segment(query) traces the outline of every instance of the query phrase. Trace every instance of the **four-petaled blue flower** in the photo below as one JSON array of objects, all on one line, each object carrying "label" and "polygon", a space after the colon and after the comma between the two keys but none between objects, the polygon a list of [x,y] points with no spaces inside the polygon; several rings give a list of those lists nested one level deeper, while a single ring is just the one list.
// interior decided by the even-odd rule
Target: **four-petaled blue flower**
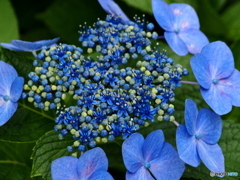
[{"label": "four-petaled blue flower", "polygon": [[207,38],[199,29],[200,27],[198,17],[195,11],[192,7],[187,4],[179,3],[174,3],[169,5],[162,0],[152,0],[152,4],[153,12],[154,16],[158,23],[165,31],[164,36],[167,42],[173,51],[179,55],[182,56],[186,55],[189,52],[193,54],[199,53],[203,47],[209,43]]},{"label": "four-petaled blue flower", "polygon": [[226,114],[231,111],[232,105],[240,107],[240,72],[234,68],[234,61],[232,53],[228,46],[223,42],[217,41],[211,43],[203,48],[200,54],[197,54],[191,58],[191,62],[190,63],[194,74],[197,80],[201,87],[200,88],[201,93],[204,99],[208,104],[217,114],[221,115]]},{"label": "four-petaled blue flower", "polygon": [[47,48],[55,44],[60,38],[54,38],[56,39],[47,40],[43,40],[32,42],[25,41],[19,40],[12,40],[11,43],[0,43],[0,45],[4,47],[5,48],[16,51],[20,51],[33,52],[36,58],[35,50],[36,51],[44,49],[42,48]]},{"label": "four-petaled blue flower", "polygon": [[24,81],[23,77],[19,77],[15,69],[10,65],[2,61],[0,61],[0,126],[4,125],[12,116],[15,112],[18,106],[17,102],[20,97],[22,93]]},{"label": "four-petaled blue flower", "polygon": [[186,126],[182,125],[179,125],[176,135],[176,139],[179,156],[184,162],[196,168],[200,163],[200,159],[210,171],[215,172],[225,172],[224,163],[224,157],[222,151],[220,147],[217,143],[221,135],[222,127],[222,122],[220,116],[215,113],[209,109],[206,108],[202,109],[198,112],[197,106],[195,102],[191,99],[187,99],[185,103],[185,122]]},{"label": "four-petaled blue flower", "polygon": [[128,17],[126,15],[116,3],[112,0],[98,0],[98,1],[102,7],[107,13],[121,18],[121,23],[126,24],[128,24],[130,21]]},{"label": "four-petaled blue flower", "polygon": [[51,169],[52,179],[55,180],[67,180],[65,179],[72,180],[113,180],[112,176],[107,172],[108,165],[108,161],[106,155],[102,149],[98,147],[87,151],[81,155],[79,159],[75,157],[69,156],[65,156],[57,159],[52,162]]},{"label": "four-petaled blue flower", "polygon": [[151,133],[147,136],[145,140],[141,134],[137,133],[132,134],[129,138],[125,140],[122,146],[122,151],[124,163],[127,169],[126,180],[136,180],[140,179],[149,180],[153,180],[152,174],[156,179],[172,179],[170,180],[179,179],[182,175],[184,171],[185,167],[183,161],[179,157],[177,151],[168,143],[164,141],[164,136],[162,130],[156,130]]}]

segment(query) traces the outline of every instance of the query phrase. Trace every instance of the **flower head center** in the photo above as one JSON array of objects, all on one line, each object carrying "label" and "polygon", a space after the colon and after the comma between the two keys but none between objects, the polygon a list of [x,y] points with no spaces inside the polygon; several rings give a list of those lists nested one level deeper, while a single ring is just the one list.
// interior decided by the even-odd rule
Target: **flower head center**
[{"label": "flower head center", "polygon": [[196,133],[195,136],[195,138],[199,140],[200,138],[201,140],[201,134],[200,133]]},{"label": "flower head center", "polygon": [[147,162],[145,164],[144,162],[144,166],[147,170],[148,169],[151,167],[151,164]]},{"label": "flower head center", "polygon": [[213,84],[218,84],[219,83],[219,79],[215,78],[213,79],[212,80]]},{"label": "flower head center", "polygon": [[3,96],[3,100],[5,101],[9,101],[10,97],[8,95],[4,95],[6,96]]}]

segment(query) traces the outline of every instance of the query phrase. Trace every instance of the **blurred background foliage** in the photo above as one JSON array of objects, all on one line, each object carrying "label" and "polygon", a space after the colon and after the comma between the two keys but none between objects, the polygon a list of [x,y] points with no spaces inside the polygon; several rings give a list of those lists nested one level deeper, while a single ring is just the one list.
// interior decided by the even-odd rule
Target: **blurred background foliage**
[{"label": "blurred background foliage", "polygon": [[[101,8],[97,0],[43,0],[39,1],[25,0],[0,0],[0,42],[4,42],[8,43],[13,39],[19,39],[27,41],[34,41],[59,37],[61,43],[73,44],[77,46],[82,46],[78,39],[78,35],[79,25],[92,25],[98,18],[104,19],[106,15],[105,11]],[[38,177],[30,177],[32,165],[32,161],[29,154],[31,154],[36,141],[46,132],[52,129],[54,123],[43,119],[40,124],[34,126],[34,131],[29,132],[32,126],[31,122],[26,123],[21,120],[23,128],[20,134],[18,129],[12,130],[16,124],[6,126],[0,130],[0,179],[16,180],[25,179],[40,179],[44,172],[38,171],[32,172],[31,176],[38,176]],[[201,28],[211,42],[219,40],[225,42],[231,49],[234,55],[236,68],[240,70],[240,20],[239,16],[240,8],[240,1],[232,0],[164,0],[168,3],[187,3],[194,7],[199,17]],[[226,170],[229,172],[238,169],[240,175],[240,130],[240,113],[239,108],[233,108],[232,112],[222,117],[225,121],[223,132],[223,136],[220,142],[222,148],[226,159],[230,159],[226,164]],[[151,0],[115,0],[131,20],[136,15],[141,17],[144,13],[146,20],[155,24],[155,29],[161,36],[164,32],[157,24],[152,14],[151,5]],[[184,102],[186,98],[193,98],[198,104],[199,108],[207,107],[200,95],[198,87],[192,86],[185,85],[177,89],[175,106],[176,110],[176,118],[178,122],[183,122]],[[110,170],[116,179],[124,179],[125,169],[121,164],[122,162],[120,148],[118,145],[101,145],[107,152],[110,163]],[[0,58],[16,66],[30,66],[32,56],[28,53],[11,52],[0,48]],[[160,128],[165,130],[166,140],[174,144],[174,137],[175,132],[173,124],[164,122],[161,124],[155,124],[146,129],[140,131],[145,135],[155,129]],[[190,70],[189,61],[192,55],[181,57],[177,56],[167,45],[164,40],[160,42],[160,49],[167,49],[167,55]],[[202,164],[197,170],[188,166],[183,178],[191,177],[205,179],[210,178],[208,170]],[[11,120],[17,123],[17,119],[23,113],[24,109],[28,105],[23,104],[17,114]],[[194,76],[191,74],[183,80],[195,80]],[[26,70],[17,72],[21,75],[26,77]],[[36,110],[35,114],[32,118],[37,120],[37,114],[42,113]],[[21,134],[24,138],[17,139]],[[41,144],[41,139],[39,143],[37,149]],[[113,159],[114,155],[118,159]],[[45,129],[39,130],[40,127]],[[234,178],[229,176],[228,179]],[[235,121],[235,125],[231,124]]]}]

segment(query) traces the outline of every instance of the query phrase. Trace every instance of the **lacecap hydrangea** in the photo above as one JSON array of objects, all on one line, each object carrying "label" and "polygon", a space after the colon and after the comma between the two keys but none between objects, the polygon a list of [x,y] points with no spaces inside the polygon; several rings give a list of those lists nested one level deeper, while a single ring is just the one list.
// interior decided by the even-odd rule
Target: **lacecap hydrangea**
[{"label": "lacecap hydrangea", "polygon": [[[175,88],[181,85],[180,81],[181,77],[188,74],[187,69],[183,69],[181,65],[174,65],[174,61],[166,56],[166,51],[160,51],[158,45],[152,45],[150,41],[158,38],[158,34],[153,31],[154,27],[152,23],[145,22],[144,18],[135,17],[133,22],[126,24],[122,24],[120,18],[112,15],[108,15],[105,20],[99,20],[92,26],[80,26],[79,35],[79,40],[82,44],[82,49],[74,45],[60,44],[41,51],[33,63],[34,71],[29,73],[29,79],[24,88],[23,98],[27,98],[36,107],[44,110],[57,109],[57,117],[55,120],[56,124],[54,128],[59,134],[59,138],[63,139],[67,134],[71,134],[75,141],[72,145],[67,147],[69,152],[74,152],[75,150],[86,151],[86,146],[95,147],[97,143],[112,141],[119,136],[125,139],[140,128],[148,126],[152,122],[156,120],[174,121],[174,105],[172,104],[175,96],[174,92]],[[131,63],[133,67],[127,67],[126,63]]]}]

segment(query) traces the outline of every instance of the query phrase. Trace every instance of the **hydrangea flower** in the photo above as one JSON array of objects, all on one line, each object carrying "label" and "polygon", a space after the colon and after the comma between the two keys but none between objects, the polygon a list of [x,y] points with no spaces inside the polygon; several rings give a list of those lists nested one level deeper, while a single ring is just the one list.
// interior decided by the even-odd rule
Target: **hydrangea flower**
[{"label": "hydrangea flower", "polygon": [[4,125],[12,116],[15,112],[18,106],[17,102],[20,97],[22,93],[24,81],[23,77],[19,77],[15,69],[10,65],[2,61],[0,61],[0,109],[0,126]]},{"label": "hydrangea flower", "polygon": [[152,4],[153,12],[154,16],[158,23],[165,31],[164,36],[167,42],[173,51],[179,55],[182,56],[186,55],[189,52],[193,54],[199,53],[203,47],[209,43],[207,37],[198,29],[200,28],[198,16],[193,8],[187,4],[179,3],[174,3],[169,5],[162,0],[152,0]]},{"label": "hydrangea flower", "polygon": [[72,180],[113,180],[112,176],[107,172],[108,166],[108,161],[106,155],[102,149],[98,147],[93,149],[89,150],[84,153],[78,158],[70,156],[65,156],[57,159],[52,162],[51,169],[52,179],[55,180],[67,180],[65,179]]},{"label": "hydrangea flower", "polygon": [[200,163],[200,159],[210,171],[215,172],[225,172],[224,163],[224,157],[221,148],[217,143],[221,135],[222,127],[222,122],[220,116],[215,113],[209,109],[206,108],[202,109],[198,112],[197,106],[195,102],[191,99],[187,99],[185,103],[185,120],[186,126],[182,125],[179,125],[176,135],[176,140],[179,156],[184,162],[196,168]]},{"label": "hydrangea flower", "polygon": [[116,3],[112,0],[98,0],[98,1],[104,10],[109,14],[111,14],[117,17],[121,17],[121,22],[124,24],[128,24],[130,20],[129,19],[126,15]]},{"label": "hydrangea flower", "polygon": [[0,43],[0,45],[7,49],[13,50],[16,51],[20,51],[33,52],[36,57],[35,52],[36,51],[41,50],[45,47],[47,47],[47,48],[55,44],[60,38],[59,37],[54,39],[48,40],[42,40],[33,42],[18,40],[12,40],[11,43]]},{"label": "hydrangea flower", "polygon": [[207,103],[217,114],[221,115],[226,114],[231,111],[232,105],[240,107],[240,75],[239,71],[234,68],[234,61],[232,53],[228,46],[223,42],[217,41],[211,43],[203,48],[200,54],[197,54],[191,58],[191,62],[190,63],[194,74],[197,80],[201,87],[200,88],[201,93],[204,99]]},{"label": "hydrangea flower", "polygon": [[[147,136],[145,140],[141,134],[137,133],[132,134],[129,138],[125,140],[122,146],[122,151],[124,163],[127,169],[126,180],[133,180],[144,179],[148,180],[159,179],[180,179],[184,171],[185,167],[184,163],[179,157],[177,151],[168,143],[164,141],[164,136],[162,130],[157,130],[152,132]],[[153,179],[152,175],[155,177]]]}]

